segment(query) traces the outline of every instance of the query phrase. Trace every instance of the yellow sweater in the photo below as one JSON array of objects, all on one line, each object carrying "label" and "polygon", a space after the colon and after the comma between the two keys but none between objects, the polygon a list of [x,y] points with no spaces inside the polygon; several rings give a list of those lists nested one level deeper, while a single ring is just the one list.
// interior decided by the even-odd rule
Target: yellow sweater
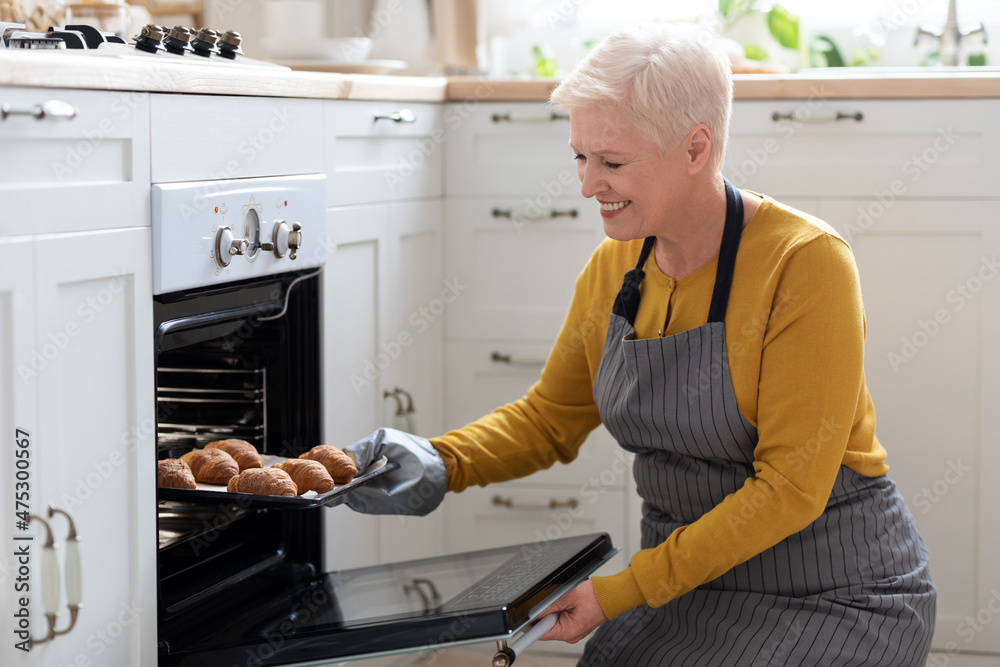
[{"label": "yellow sweater", "polygon": [[[739,410],[760,433],[753,464],[755,473],[742,488],[696,521],[673,532],[661,545],[635,553],[629,568],[615,575],[592,579],[598,600],[609,619],[642,603],[657,607],[711,580],[809,525],[823,513],[841,464],[869,477],[886,473],[885,451],[874,436],[875,414],[863,375],[864,316],[856,267],[850,248],[827,224],[766,197],[742,233],[725,323],[730,371]],[[588,433],[601,422],[593,397],[593,380],[600,360],[611,307],[626,271],[635,265],[643,241],[620,242],[607,239],[599,246],[578,278],[570,309],[540,378],[525,397],[432,442],[446,463],[450,491],[512,479],[573,459]],[[646,264],[635,328],[639,339],[674,334],[706,324],[717,264],[715,259],[677,281],[659,272],[652,253]]]}]

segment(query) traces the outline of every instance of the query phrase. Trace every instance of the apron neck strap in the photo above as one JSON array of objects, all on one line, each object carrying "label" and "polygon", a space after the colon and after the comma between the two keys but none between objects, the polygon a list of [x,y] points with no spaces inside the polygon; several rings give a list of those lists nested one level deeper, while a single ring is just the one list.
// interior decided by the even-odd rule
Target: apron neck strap
[{"label": "apron neck strap", "polygon": [[727,201],[725,225],[718,260],[716,278],[712,299],[709,311],[708,322],[723,322],[732,283],[736,256],[743,227],[744,209],[741,193],[724,177]]}]

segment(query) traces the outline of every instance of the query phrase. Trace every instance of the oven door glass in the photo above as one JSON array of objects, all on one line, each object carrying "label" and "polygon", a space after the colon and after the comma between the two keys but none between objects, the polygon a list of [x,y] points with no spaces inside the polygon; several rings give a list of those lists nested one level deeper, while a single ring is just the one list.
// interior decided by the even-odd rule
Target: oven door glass
[{"label": "oven door glass", "polygon": [[501,548],[324,574],[289,585],[287,581],[257,582],[253,590],[242,590],[209,620],[209,632],[192,632],[190,644],[175,636],[169,647],[161,646],[160,666],[328,664],[332,660],[348,660],[464,644],[511,639],[543,611],[617,553],[606,534],[595,534],[527,545]]}]

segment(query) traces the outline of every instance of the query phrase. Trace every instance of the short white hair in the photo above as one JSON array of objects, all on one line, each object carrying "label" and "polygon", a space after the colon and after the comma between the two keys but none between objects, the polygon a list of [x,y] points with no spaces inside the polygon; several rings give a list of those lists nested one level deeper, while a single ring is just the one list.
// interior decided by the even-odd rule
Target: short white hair
[{"label": "short white hair", "polygon": [[597,105],[613,111],[641,135],[655,143],[663,155],[675,148],[691,129],[701,122],[708,127],[712,139],[711,162],[713,168],[721,171],[731,115],[733,88],[730,61],[717,37],[703,28],[689,24],[653,24],[617,31],[596,47],[553,91],[550,101],[567,112]]}]

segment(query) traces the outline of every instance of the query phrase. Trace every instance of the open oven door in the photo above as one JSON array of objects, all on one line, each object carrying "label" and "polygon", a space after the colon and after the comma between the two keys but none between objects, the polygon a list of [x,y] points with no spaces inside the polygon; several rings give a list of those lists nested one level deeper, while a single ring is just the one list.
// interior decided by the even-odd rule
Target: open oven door
[{"label": "open oven door", "polygon": [[508,640],[528,626],[542,611],[590,575],[618,552],[605,533],[322,574],[291,583],[287,577],[259,578],[253,585],[231,588],[225,593],[232,598],[220,606],[214,600],[212,618],[192,619],[187,632],[172,633],[168,641],[161,641],[159,667],[316,665],[465,644]]}]

